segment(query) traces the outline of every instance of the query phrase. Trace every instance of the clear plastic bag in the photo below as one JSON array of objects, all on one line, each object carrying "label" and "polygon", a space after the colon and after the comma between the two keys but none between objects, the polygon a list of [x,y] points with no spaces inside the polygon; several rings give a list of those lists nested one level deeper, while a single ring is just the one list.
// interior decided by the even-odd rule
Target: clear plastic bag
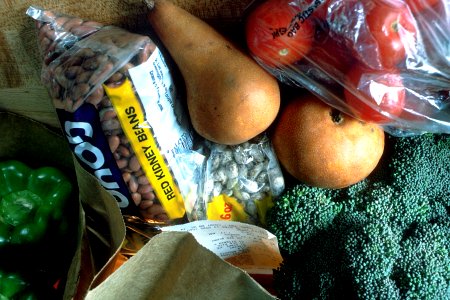
[{"label": "clear plastic bag", "polygon": [[249,51],[259,63],[282,82],[288,85],[307,89],[332,106],[359,119],[379,124],[388,132],[397,136],[420,134],[424,132],[450,133],[450,2],[443,0],[418,1],[411,0],[264,0],[254,2],[246,12],[246,38]]},{"label": "clear plastic bag", "polygon": [[247,142],[232,146],[219,144],[204,140],[204,150],[198,151],[204,153],[205,158],[200,191],[200,196],[188,215],[189,221],[200,220],[213,220],[236,221],[260,225],[265,225],[266,210],[272,206],[272,200],[284,190],[285,184],[283,175],[269,139],[266,134],[262,134]]},{"label": "clear plastic bag", "polygon": [[115,26],[108,26],[32,6],[27,11],[28,15],[36,20],[39,44],[43,57],[42,80],[48,90],[70,146],[82,166],[99,179],[101,183],[117,200],[124,215],[140,216],[157,221],[167,221],[185,217],[184,201],[196,193],[198,181],[192,177],[197,166],[185,165],[199,161],[189,157],[198,155],[192,150],[194,135],[181,96],[177,89],[171,67],[163,54],[149,36],[136,34]]}]

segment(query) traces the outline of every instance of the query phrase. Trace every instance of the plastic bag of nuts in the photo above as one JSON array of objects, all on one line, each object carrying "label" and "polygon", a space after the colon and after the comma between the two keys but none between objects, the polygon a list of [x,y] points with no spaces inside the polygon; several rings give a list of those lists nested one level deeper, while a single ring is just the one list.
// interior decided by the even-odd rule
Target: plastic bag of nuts
[{"label": "plastic bag of nuts", "polygon": [[183,165],[187,163],[196,163],[196,159],[184,159],[198,153],[191,151],[194,137],[184,105],[176,88],[174,77],[161,51],[148,36],[136,34],[114,26],[109,26],[31,6],[26,13],[36,21],[39,45],[43,56],[42,80],[48,90],[71,149],[81,165],[98,178],[103,187],[111,192],[116,199],[124,215],[131,215],[162,222],[183,218],[185,214],[184,202],[186,197],[196,194],[198,181],[194,177],[196,165]]},{"label": "plastic bag of nuts", "polygon": [[205,153],[206,159],[203,178],[202,196],[188,215],[189,220],[232,220],[264,226],[266,211],[271,207],[273,198],[281,194],[285,187],[285,183],[281,168],[275,155],[269,138],[263,134],[253,139],[238,145],[228,146],[205,141]]}]

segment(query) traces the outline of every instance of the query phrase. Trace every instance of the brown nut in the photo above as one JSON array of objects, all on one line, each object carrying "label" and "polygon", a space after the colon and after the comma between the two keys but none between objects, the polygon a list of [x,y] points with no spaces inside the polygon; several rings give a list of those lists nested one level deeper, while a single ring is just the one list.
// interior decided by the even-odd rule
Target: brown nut
[{"label": "brown nut", "polygon": [[[116,160],[116,163],[119,169],[125,169],[128,165],[128,159],[124,158],[119,158],[121,159]],[[130,179],[131,181],[131,178]]]},{"label": "brown nut", "polygon": [[139,185],[138,189],[137,191],[141,194],[146,194],[154,191],[153,190],[153,189],[151,185],[149,184],[145,184],[147,185]]},{"label": "brown nut", "polygon": [[71,18],[66,22],[65,22],[63,26],[65,31],[70,32],[71,32],[73,28],[75,28],[79,26],[83,23],[83,20],[79,18]]},{"label": "brown nut", "polygon": [[138,185],[137,180],[135,176],[131,176],[131,177],[128,183],[128,187],[131,193],[136,193],[138,189]]},{"label": "brown nut", "polygon": [[105,94],[103,87],[100,85],[86,98],[86,102],[89,103],[90,103],[96,106],[100,104]]},{"label": "brown nut", "polygon": [[136,205],[136,206],[140,206],[142,202],[140,201],[142,201],[141,194],[137,193],[131,193],[131,197],[133,201]]},{"label": "brown nut", "polygon": [[93,73],[93,71],[88,71],[84,70],[86,71],[79,73],[75,80],[76,83],[87,83],[92,75]]},{"label": "brown nut", "polygon": [[108,57],[107,56],[102,54],[98,55],[95,55],[95,52],[94,55],[90,56],[85,56],[87,59],[83,62],[82,67],[86,70],[88,70],[97,71],[100,66],[108,61]]},{"label": "brown nut", "polygon": [[52,41],[54,41],[56,37],[56,34],[54,30],[48,23],[46,23],[40,27],[38,35],[38,40],[43,40],[41,39],[47,38]]},{"label": "brown nut", "polygon": [[148,179],[147,176],[143,175],[142,175],[138,177],[138,183],[141,185],[145,185],[150,184]]},{"label": "brown nut", "polygon": [[142,201],[139,206],[140,209],[142,210],[146,210],[152,206],[154,205],[154,201],[150,200],[142,200]]},{"label": "brown nut", "polygon": [[57,82],[62,88],[67,89],[70,87],[71,83],[67,78],[64,73],[64,68],[60,65],[56,67],[54,71],[54,77]]},{"label": "brown nut", "polygon": [[131,178],[132,174],[131,176],[131,173],[127,172],[123,172],[122,175],[123,179],[125,183],[128,183]]},{"label": "brown nut", "polygon": [[145,200],[150,200],[154,201],[156,198],[156,196],[154,192],[153,191],[151,192],[140,194],[142,195],[142,199]]},{"label": "brown nut", "polygon": [[[146,213],[152,216],[154,216],[165,213],[165,211],[162,205],[160,204],[155,203],[146,209]],[[142,202],[144,202],[143,200]]]},{"label": "brown nut", "polygon": [[116,151],[120,144],[120,140],[118,136],[114,135],[116,136],[110,136],[108,137],[108,141],[109,147],[112,153],[116,152]]},{"label": "brown nut", "polygon": [[121,144],[126,145],[128,146],[130,143],[128,139],[125,135],[121,135],[120,138]]},{"label": "brown nut", "polygon": [[85,83],[81,83],[79,84],[75,84],[71,87],[70,92],[71,90],[71,97],[73,100],[82,99],[83,101],[84,96],[87,95],[90,90],[90,88],[89,84]]},{"label": "brown nut", "polygon": [[[129,148],[122,144],[117,148],[117,151],[121,156],[122,157],[130,158],[131,154]],[[134,170],[130,168],[132,171],[136,171]]]},{"label": "brown nut", "polygon": [[51,97],[54,98],[60,99],[61,95],[61,90],[62,92],[61,86],[54,80],[52,80],[50,84],[51,85],[50,92]]},{"label": "brown nut", "polygon": [[122,83],[122,82],[125,78],[124,74],[119,71],[117,72],[116,72],[108,78],[105,82],[106,85],[116,85]]},{"label": "brown nut", "polygon": [[115,118],[113,119],[106,120],[100,125],[102,125],[102,129],[105,131],[108,131],[117,129],[121,128],[120,122],[116,119]]},{"label": "brown nut", "polygon": [[100,68],[95,70],[88,82],[89,82],[90,85],[94,86],[101,83],[101,82],[107,78],[108,74],[112,72],[114,66],[112,62],[107,62]]},{"label": "brown nut", "polygon": [[[112,107],[104,107],[99,110],[99,115],[100,121],[104,121],[112,119],[117,117],[117,114],[114,108]],[[120,139],[121,138],[117,137],[119,140],[120,142]]]},{"label": "brown nut", "polygon": [[125,48],[132,40],[133,39],[129,37],[129,34],[119,34],[121,35],[113,36],[111,40],[111,41],[116,47],[121,48]]},{"label": "brown nut", "polygon": [[83,37],[91,34],[99,30],[99,28],[89,26],[85,26],[84,24],[82,25],[72,28],[71,33],[79,37]]},{"label": "brown nut", "polygon": [[64,25],[69,19],[69,18],[65,16],[62,16],[55,18],[54,24],[57,28],[58,26],[58,30],[62,30],[62,29]]},{"label": "brown nut", "polygon": [[140,170],[141,168],[139,161],[136,155],[132,155],[134,156],[131,156],[129,164],[129,168],[134,172],[136,172]]},{"label": "brown nut", "polygon": [[66,69],[64,73],[65,75],[68,80],[73,80],[79,76],[83,71],[83,70],[80,66],[76,66],[70,66]]},{"label": "brown nut", "polygon": [[108,97],[104,97],[101,102],[102,103],[100,103],[102,107],[112,107],[112,104],[109,98]]},{"label": "brown nut", "polygon": [[84,58],[82,59],[87,59],[92,58],[97,55],[96,54],[92,49],[88,48],[83,48],[79,50],[78,49],[77,54],[79,56]]}]

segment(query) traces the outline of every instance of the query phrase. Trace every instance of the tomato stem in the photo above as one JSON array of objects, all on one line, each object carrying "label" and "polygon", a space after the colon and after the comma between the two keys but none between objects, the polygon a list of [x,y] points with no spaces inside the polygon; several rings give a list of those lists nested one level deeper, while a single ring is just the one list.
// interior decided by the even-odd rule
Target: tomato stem
[{"label": "tomato stem", "polygon": [[286,48],[281,49],[279,51],[279,55],[282,56],[287,56],[289,54],[289,50]]},{"label": "tomato stem", "polygon": [[391,24],[391,28],[393,32],[397,33],[399,30],[399,23],[397,19],[396,21],[395,21]]}]

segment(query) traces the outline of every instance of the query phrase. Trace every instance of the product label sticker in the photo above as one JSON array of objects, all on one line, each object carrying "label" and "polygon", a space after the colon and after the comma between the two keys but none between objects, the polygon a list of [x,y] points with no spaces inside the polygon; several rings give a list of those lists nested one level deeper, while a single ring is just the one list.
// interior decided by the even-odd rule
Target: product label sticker
[{"label": "product label sticker", "polygon": [[167,158],[175,156],[181,149],[191,149],[193,145],[193,137],[186,111],[177,97],[178,96],[171,73],[160,50],[157,47],[148,60],[140,65],[130,69],[129,73],[132,81],[143,107],[145,114],[150,117],[145,120],[153,130],[155,139],[158,143],[160,150]]},{"label": "product label sticker", "polygon": [[166,161],[160,151],[159,145],[154,138],[154,130],[144,121],[150,119],[154,119],[151,113],[145,113],[141,102],[137,97],[134,92],[132,83],[127,79],[120,86],[112,87],[104,86],[106,92],[116,111],[123,130],[129,140],[141,166],[150,182],[154,190],[156,195],[161,202],[167,213],[170,218],[174,219],[183,217],[185,213],[184,202],[181,194]]},{"label": "product label sticker", "polygon": [[210,220],[236,221],[244,222],[248,222],[248,216],[244,209],[243,204],[238,202],[235,198],[222,194],[212,198],[212,199],[207,205],[207,219]]}]

